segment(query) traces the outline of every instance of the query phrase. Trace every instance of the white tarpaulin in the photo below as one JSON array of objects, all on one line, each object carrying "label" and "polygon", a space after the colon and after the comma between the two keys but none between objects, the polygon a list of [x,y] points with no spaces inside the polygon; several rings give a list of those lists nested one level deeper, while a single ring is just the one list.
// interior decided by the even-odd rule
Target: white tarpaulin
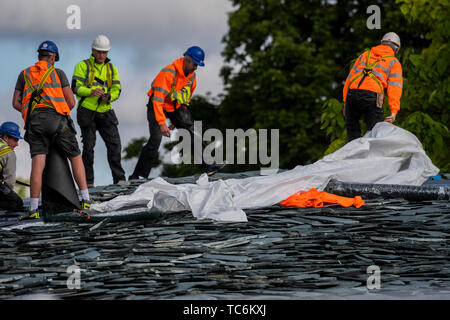
[{"label": "white tarpaulin", "polygon": [[117,197],[109,201],[93,205],[92,209],[99,212],[114,211],[125,207],[139,205],[164,212],[190,210],[197,219],[209,218],[220,221],[248,221],[242,209],[269,206],[280,202],[300,190],[308,191],[311,187],[322,191],[332,178],[344,182],[390,184],[421,185],[428,177],[438,174],[439,170],[426,155],[420,142],[414,135],[405,130],[386,122],[380,122],[363,137],[352,141],[333,153],[310,165],[298,166],[291,170],[268,176],[260,176],[241,179],[232,179],[209,182],[206,174],[200,176],[196,184],[185,184],[173,185],[159,177],[141,185],[130,195]]}]

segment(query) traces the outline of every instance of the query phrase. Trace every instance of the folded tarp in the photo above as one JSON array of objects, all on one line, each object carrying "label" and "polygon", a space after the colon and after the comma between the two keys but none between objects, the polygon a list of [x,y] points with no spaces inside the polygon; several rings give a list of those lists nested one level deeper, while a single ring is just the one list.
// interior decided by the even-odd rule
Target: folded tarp
[{"label": "folded tarp", "polygon": [[250,178],[221,180],[210,182],[205,174],[200,177],[196,184],[186,184],[172,185],[160,177],[139,186],[132,195],[119,196],[109,201],[93,205],[92,209],[100,212],[115,211],[123,207],[140,205],[164,212],[190,210],[197,219],[209,218],[219,221],[248,221],[243,209],[270,206],[278,203],[300,190],[306,191],[312,188],[322,191],[331,179],[347,182],[390,184],[420,185],[430,177],[438,174],[439,170],[426,155],[420,142],[412,133],[386,122],[380,122],[363,137],[352,141],[333,153],[312,164],[295,168],[275,175],[251,177]]}]

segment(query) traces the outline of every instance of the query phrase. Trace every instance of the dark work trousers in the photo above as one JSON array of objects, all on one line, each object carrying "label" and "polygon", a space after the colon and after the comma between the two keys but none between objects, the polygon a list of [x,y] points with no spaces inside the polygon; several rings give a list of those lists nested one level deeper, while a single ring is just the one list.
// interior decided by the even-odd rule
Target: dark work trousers
[{"label": "dark work trousers", "polygon": [[23,206],[23,202],[19,195],[13,190],[10,189],[4,182],[0,182],[0,209],[4,210],[15,211],[22,211],[24,210]]},{"label": "dark work trousers", "polygon": [[348,142],[361,137],[361,129],[359,121],[361,117],[363,117],[368,131],[374,127],[376,123],[384,121],[384,115],[383,108],[378,108],[376,104],[377,97],[377,93],[368,90],[352,89],[348,91],[345,108],[345,125],[347,132],[347,142]]},{"label": "dark work trousers", "polygon": [[113,178],[113,183],[115,184],[122,180],[126,180],[124,170],[121,165],[121,142],[118,127],[118,121],[114,111],[113,110],[103,113],[96,112],[80,106],[77,110],[77,117],[78,123],[81,129],[83,149],[82,153],[82,157],[85,168],[87,184],[94,185],[94,173],[93,169],[94,159],[94,149],[96,141],[96,132],[97,130],[105,143],[107,150],[107,157]]},{"label": "dark work trousers", "polygon": [[[147,118],[149,126],[150,136],[148,142],[142,149],[137,163],[132,176],[148,178],[153,163],[158,157],[158,152],[162,137],[162,133],[159,125],[156,120],[153,107],[150,103],[147,109]],[[167,118],[169,118],[174,126],[179,129],[185,129],[189,131],[191,138],[191,150],[194,151],[194,120],[191,113],[188,108],[181,106],[173,112],[164,112]],[[202,167],[204,170],[207,166],[204,162],[202,157]],[[206,145],[202,140],[202,154]]]}]

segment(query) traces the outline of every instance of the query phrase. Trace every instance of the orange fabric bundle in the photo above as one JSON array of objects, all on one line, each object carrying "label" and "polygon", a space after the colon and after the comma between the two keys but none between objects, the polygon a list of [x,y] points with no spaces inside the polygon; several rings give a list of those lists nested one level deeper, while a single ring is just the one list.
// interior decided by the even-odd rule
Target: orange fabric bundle
[{"label": "orange fabric bundle", "polygon": [[359,195],[353,198],[339,196],[329,193],[321,191],[316,190],[315,188],[311,188],[308,192],[300,191],[291,196],[285,200],[281,201],[281,205],[287,207],[291,206],[300,207],[323,207],[324,204],[339,204],[344,207],[354,206],[358,208],[364,205],[365,203]]}]

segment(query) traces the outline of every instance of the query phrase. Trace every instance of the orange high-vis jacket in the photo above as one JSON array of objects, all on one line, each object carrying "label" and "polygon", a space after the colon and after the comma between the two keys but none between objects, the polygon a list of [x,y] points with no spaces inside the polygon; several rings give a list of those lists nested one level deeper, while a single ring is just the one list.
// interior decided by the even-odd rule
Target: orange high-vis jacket
[{"label": "orange high-vis jacket", "polygon": [[[46,79],[42,88],[41,96],[41,100],[48,104],[52,105],[56,112],[65,115],[70,114],[70,109],[65,99],[60,80],[56,70],[53,70]],[[41,60],[23,71],[25,77],[27,77],[31,82],[32,86],[36,89],[47,70],[52,67],[51,64],[46,61]],[[25,122],[29,110],[30,100],[32,93],[26,81],[25,84],[22,99],[22,116]],[[35,108],[49,107],[47,104],[40,103],[36,104]]]},{"label": "orange high-vis jacket", "polygon": [[296,193],[280,203],[282,206],[289,207],[293,206],[296,207],[323,207],[324,204],[338,204],[344,207],[354,206],[357,208],[359,208],[365,204],[365,203],[359,195],[353,198],[344,197],[321,191],[314,188],[312,188],[306,192],[300,191]]},{"label": "orange high-vis jacket", "polygon": [[[162,69],[152,83],[151,87],[147,94],[152,101],[156,120],[160,125],[165,124],[166,118],[164,111],[169,112],[175,111],[175,103],[170,99],[170,95],[173,90],[178,91],[187,86],[191,86],[191,96],[197,85],[195,73],[194,72],[185,77],[183,70],[183,64],[184,58],[179,58],[169,65]],[[178,109],[179,105],[176,106]]]},{"label": "orange high-vis jacket", "polygon": [[[349,89],[356,89],[369,90],[378,93],[383,93],[387,88],[387,93],[390,109],[392,113],[397,113],[400,109],[400,99],[402,95],[403,80],[401,64],[397,58],[393,57],[381,58],[388,56],[394,56],[394,52],[392,48],[386,45],[378,45],[370,49],[370,54],[369,63],[367,63],[367,57],[369,50],[365,51],[362,55],[359,56],[351,70],[346,80],[343,91],[343,101],[346,102],[347,93]],[[373,75],[378,79],[378,82],[369,76],[364,77],[364,75],[359,76],[367,67],[375,62],[375,64],[372,70]],[[355,80],[353,79],[358,76],[360,77]],[[365,79],[361,82],[363,78]]]}]

